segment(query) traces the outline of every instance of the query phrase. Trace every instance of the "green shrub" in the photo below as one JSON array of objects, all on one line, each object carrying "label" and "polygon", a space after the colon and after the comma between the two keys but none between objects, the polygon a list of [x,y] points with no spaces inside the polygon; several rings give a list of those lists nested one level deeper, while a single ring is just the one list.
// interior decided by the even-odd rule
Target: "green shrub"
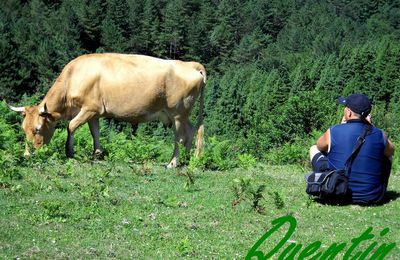
[{"label": "green shrub", "polygon": [[189,240],[187,236],[186,238],[180,240],[177,245],[176,248],[180,255],[183,256],[190,256],[194,254],[194,248],[190,240]]},{"label": "green shrub", "polygon": [[238,166],[237,152],[236,147],[231,141],[225,140],[220,141],[215,137],[211,137],[206,139],[205,144],[205,148],[200,158],[195,158],[193,155],[190,159],[190,166],[197,168],[215,170],[225,170],[234,168]]},{"label": "green shrub", "polygon": [[108,137],[102,140],[102,145],[107,155],[104,159],[111,161],[135,162],[140,163],[147,161],[166,162],[172,154],[173,150],[173,145],[169,145],[166,141],[161,139],[160,137],[156,137],[142,134],[136,136],[128,137],[126,133],[122,132],[118,133],[114,132],[110,132]]},{"label": "green shrub", "polygon": [[253,155],[244,153],[238,155],[238,166],[242,168],[249,168],[254,167],[257,161],[255,157]]},{"label": "green shrub", "polygon": [[310,145],[311,147],[312,142],[308,141],[308,139],[305,140],[300,138],[296,138],[294,142],[289,143],[289,142],[283,144],[282,146],[271,149],[265,154],[264,158],[266,162],[275,165],[295,164],[302,165],[306,165],[308,162],[308,152]]},{"label": "green shrub", "polygon": [[[399,157],[398,152],[395,152],[395,153],[392,160],[392,169],[391,173],[394,174],[395,174],[399,171],[400,167],[400,155]],[[394,142],[395,149],[399,149],[400,145],[400,143],[398,142]]]},{"label": "green shrub", "polygon": [[285,207],[285,204],[283,199],[279,192],[275,191],[273,192],[269,192],[269,195],[272,197],[274,205],[275,205],[276,209],[281,209]]},{"label": "green shrub", "polygon": [[232,186],[232,190],[234,194],[234,199],[232,202],[232,206],[235,206],[242,202],[247,200],[251,202],[252,209],[260,213],[264,213],[265,208],[261,205],[261,201],[264,200],[263,192],[265,191],[266,186],[265,184],[257,185],[252,184],[252,178],[244,177],[239,179],[234,179],[234,185]]},{"label": "green shrub", "polygon": [[42,214],[43,220],[50,220],[55,221],[53,220],[64,222],[68,216],[68,214],[66,214],[64,209],[62,203],[58,201],[48,200],[46,200],[41,203],[41,206],[44,208],[43,215]]}]

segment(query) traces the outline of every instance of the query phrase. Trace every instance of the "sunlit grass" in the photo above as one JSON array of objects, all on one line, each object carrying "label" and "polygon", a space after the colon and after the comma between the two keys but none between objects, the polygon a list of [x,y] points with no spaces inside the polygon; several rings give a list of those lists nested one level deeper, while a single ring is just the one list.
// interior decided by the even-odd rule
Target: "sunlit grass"
[{"label": "sunlit grass", "polygon": [[[132,165],[98,161],[83,163],[72,159],[63,163],[32,164],[28,167],[18,167],[19,177],[8,181],[8,185],[0,188],[0,258],[124,258],[177,258],[184,257],[228,259],[244,258],[250,249],[261,236],[272,227],[271,220],[290,214],[297,220],[297,228],[283,249],[290,243],[302,244],[303,248],[315,241],[322,241],[321,252],[334,243],[347,243],[342,255],[351,247],[351,239],[360,236],[367,228],[372,227],[375,238],[362,242],[354,253],[365,249],[374,242],[378,244],[400,242],[400,222],[398,216],[400,207],[399,192],[399,175],[393,175],[389,186],[391,201],[381,206],[373,207],[321,205],[309,200],[305,193],[304,170],[297,167],[276,167],[261,165],[246,170],[242,169],[221,172],[192,170],[185,168],[170,170],[147,163],[140,165]],[[254,208],[254,196],[245,196],[239,200],[234,188],[243,180],[248,181],[255,191],[264,184],[263,198],[257,202],[258,208]],[[276,245],[287,231],[286,225],[264,243],[260,248],[265,254]],[[387,259],[397,259],[400,255],[398,246],[388,254]],[[379,233],[387,226],[391,231],[381,238]]]}]

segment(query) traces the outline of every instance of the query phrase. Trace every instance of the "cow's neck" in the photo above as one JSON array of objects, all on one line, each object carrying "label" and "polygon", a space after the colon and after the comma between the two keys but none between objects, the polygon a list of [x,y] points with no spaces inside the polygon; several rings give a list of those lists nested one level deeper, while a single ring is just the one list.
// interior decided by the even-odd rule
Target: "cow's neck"
[{"label": "cow's neck", "polygon": [[43,100],[40,105],[42,107],[46,104],[49,113],[53,115],[54,119],[57,121],[64,119],[62,115],[65,115],[66,108],[65,103],[65,91],[63,87],[63,85],[59,79],[58,78],[52,87],[51,87]]}]

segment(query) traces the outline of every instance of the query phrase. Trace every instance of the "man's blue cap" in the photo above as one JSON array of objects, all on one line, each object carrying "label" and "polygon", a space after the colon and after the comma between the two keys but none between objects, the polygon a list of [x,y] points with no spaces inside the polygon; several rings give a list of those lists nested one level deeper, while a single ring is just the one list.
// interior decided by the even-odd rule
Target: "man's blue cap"
[{"label": "man's blue cap", "polygon": [[368,115],[371,111],[372,107],[371,101],[369,100],[368,96],[359,93],[355,93],[347,97],[339,97],[336,102],[337,104],[341,104],[346,106],[359,115],[364,118],[368,116]]}]

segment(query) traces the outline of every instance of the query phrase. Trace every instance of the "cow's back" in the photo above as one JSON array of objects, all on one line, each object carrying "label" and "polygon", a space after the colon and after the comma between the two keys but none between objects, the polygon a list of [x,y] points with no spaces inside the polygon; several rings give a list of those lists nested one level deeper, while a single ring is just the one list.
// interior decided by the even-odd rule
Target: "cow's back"
[{"label": "cow's back", "polygon": [[100,115],[120,118],[130,121],[146,121],[147,116],[162,110],[177,108],[187,97],[192,95],[196,96],[201,84],[202,79],[197,67],[199,63],[166,60],[140,55],[108,54],[91,54],[81,56],[70,62],[63,71],[66,81],[68,106],[77,108],[86,107],[97,110]]}]

